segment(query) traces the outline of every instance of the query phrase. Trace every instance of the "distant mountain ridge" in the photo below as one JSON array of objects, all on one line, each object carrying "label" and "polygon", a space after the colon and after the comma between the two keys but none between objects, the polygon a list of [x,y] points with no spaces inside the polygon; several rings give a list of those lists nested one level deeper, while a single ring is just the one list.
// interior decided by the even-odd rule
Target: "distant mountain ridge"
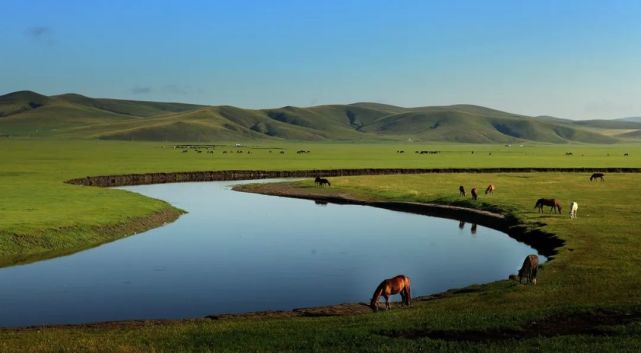
[{"label": "distant mountain ridge", "polygon": [[633,122],[637,122],[641,123],[641,116],[639,117],[628,117],[617,119],[618,120],[628,121]]},{"label": "distant mountain ridge", "polygon": [[30,91],[20,91],[0,96],[0,136],[40,136],[126,140],[171,141],[229,141],[259,139],[321,141],[396,141],[482,143],[510,143],[522,141],[532,141],[552,143],[582,142],[587,143],[612,143],[641,138],[641,122],[616,120],[575,121],[550,117],[531,117],[473,105],[432,106],[408,108],[376,103],[362,102],[344,105],[324,105],[309,107],[287,107],[267,109],[246,109],[230,106],[217,106],[95,98],[74,94],[46,96]]}]

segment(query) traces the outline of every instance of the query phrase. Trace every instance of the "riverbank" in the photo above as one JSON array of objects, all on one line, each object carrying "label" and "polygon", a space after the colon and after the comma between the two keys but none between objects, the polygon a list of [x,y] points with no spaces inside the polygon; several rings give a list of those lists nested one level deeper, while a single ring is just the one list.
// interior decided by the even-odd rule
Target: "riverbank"
[{"label": "riverbank", "polygon": [[[30,234],[13,234],[0,231],[0,247],[3,251],[0,257],[0,267],[23,264],[63,256],[94,247],[155,228],[176,220],[184,212],[164,202],[164,207],[143,216],[131,217],[120,223],[86,227],[80,226],[72,226],[41,230]],[[10,249],[17,247],[16,254],[11,254]]]},{"label": "riverbank", "polygon": [[509,213],[505,214],[501,213],[507,211],[494,208],[488,210],[445,204],[399,201],[384,201],[356,197],[348,193],[342,193],[330,188],[305,188],[295,187],[290,183],[269,183],[267,184],[248,184],[235,186],[232,190],[282,197],[300,198],[322,203],[348,204],[361,205],[417,214],[451,219],[481,225],[501,231],[517,240],[533,247],[541,254],[549,258],[553,257],[564,242],[553,234],[545,232],[527,225],[515,215]]},{"label": "riverbank", "polygon": [[[558,173],[480,174],[448,174],[367,176],[332,178],[332,188],[317,189],[311,179],[279,184],[300,192],[384,202],[415,202],[481,209],[487,211],[505,210],[522,220],[525,227],[554,234],[565,243],[539,273],[539,281],[536,287],[506,280],[454,290],[438,298],[415,301],[411,308],[395,307],[390,311],[373,314],[362,304],[342,306],[338,309],[316,308],[316,312],[308,311],[221,315],[196,320],[146,321],[0,331],[0,350],[4,352],[128,352],[311,351],[344,352],[399,351],[429,351],[458,352],[467,351],[510,352],[551,351],[600,352],[632,352],[641,346],[641,297],[637,290],[641,273],[638,267],[641,239],[634,212],[626,212],[640,190],[635,174],[608,175],[605,183],[590,183],[581,175]],[[535,212],[532,199],[542,195],[553,195],[565,201],[576,199],[579,203],[579,218],[570,221],[569,216]],[[490,180],[498,186],[494,195],[481,195],[478,201],[458,197],[458,185],[483,185]],[[603,200],[608,200],[608,207],[602,207]]]}]

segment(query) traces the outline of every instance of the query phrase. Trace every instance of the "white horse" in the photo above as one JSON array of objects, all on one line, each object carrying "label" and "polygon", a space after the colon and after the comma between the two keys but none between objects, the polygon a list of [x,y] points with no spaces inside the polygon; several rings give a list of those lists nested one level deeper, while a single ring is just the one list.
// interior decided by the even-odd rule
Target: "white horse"
[{"label": "white horse", "polygon": [[572,202],[570,206],[570,218],[573,219],[577,217],[578,203],[576,202]]}]

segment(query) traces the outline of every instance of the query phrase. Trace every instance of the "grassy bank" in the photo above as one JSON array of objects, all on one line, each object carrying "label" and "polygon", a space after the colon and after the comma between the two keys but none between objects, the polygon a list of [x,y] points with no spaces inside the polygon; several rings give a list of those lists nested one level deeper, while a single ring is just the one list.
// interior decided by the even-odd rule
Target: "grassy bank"
[{"label": "grassy bank", "polygon": [[[139,231],[135,225],[171,209],[169,204],[124,191],[81,187],[64,184],[65,180],[92,175],[103,175],[156,172],[238,169],[273,169],[398,168],[483,167],[641,167],[641,149],[639,145],[531,145],[507,147],[503,145],[478,145],[328,144],[255,142],[239,148],[232,143],[216,147],[212,153],[198,153],[192,149],[185,153],[169,144],[82,140],[0,139],[0,194],[3,202],[0,206],[0,266],[64,253],[95,245]],[[416,154],[420,150],[441,151],[437,154]],[[117,232],[104,230],[112,229],[116,225],[121,225]],[[309,150],[311,153],[297,154],[297,150]]]},{"label": "grassy bank", "polygon": [[[641,296],[638,291],[641,275],[641,229],[637,228],[639,212],[635,208],[640,190],[637,174],[609,174],[605,183],[590,183],[585,174],[527,173],[523,174],[456,174],[391,176],[369,176],[332,178],[332,188],[318,189],[308,180],[286,184],[251,186],[250,190],[257,192],[309,195],[331,195],[367,200],[396,200],[452,204],[507,212],[528,225],[554,233],[567,243],[540,272],[537,286],[525,286],[506,280],[484,285],[474,285],[455,293],[416,302],[410,309],[396,307],[388,312],[328,317],[306,317],[277,314],[259,316],[164,322],[150,322],[0,331],[0,352],[127,352],[312,351],[342,352],[369,351],[510,352],[555,351],[574,352],[637,352],[641,346]],[[551,196],[563,200],[564,207],[571,199],[579,202],[579,218],[571,221],[567,215],[539,214],[533,208],[534,199]],[[483,187],[489,183],[497,184],[497,193],[489,197],[482,194],[478,201],[464,200],[458,197],[458,185]]]}]

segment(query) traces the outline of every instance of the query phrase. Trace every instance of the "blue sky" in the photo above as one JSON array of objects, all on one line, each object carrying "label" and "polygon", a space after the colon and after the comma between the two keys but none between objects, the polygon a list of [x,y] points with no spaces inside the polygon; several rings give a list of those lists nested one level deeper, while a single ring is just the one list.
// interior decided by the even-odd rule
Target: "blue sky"
[{"label": "blue sky", "polygon": [[370,101],[407,106],[443,105],[462,103],[476,104],[531,115],[552,115],[575,119],[641,116],[641,1],[523,1],[519,0],[449,1],[373,0],[273,1],[56,1],[2,0],[3,16],[0,26],[0,94],[27,89],[49,95],[71,92],[97,97],[189,102],[215,105],[226,104],[252,108]]}]

